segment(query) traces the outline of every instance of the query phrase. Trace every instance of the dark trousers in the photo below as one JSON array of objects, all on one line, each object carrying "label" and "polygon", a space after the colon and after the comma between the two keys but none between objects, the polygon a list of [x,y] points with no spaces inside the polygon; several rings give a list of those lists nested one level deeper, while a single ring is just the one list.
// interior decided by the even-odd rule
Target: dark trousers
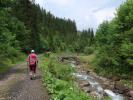
[{"label": "dark trousers", "polygon": [[29,65],[30,69],[30,71],[34,72],[35,74],[36,72],[36,64],[32,64],[34,65]]}]

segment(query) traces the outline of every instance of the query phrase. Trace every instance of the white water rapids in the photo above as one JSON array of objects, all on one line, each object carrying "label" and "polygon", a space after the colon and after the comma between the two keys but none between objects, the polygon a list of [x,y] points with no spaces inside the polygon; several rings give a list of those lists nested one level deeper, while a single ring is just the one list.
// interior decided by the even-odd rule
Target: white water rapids
[{"label": "white water rapids", "polygon": [[[122,95],[114,93],[113,91],[106,89],[104,90],[100,84],[101,83],[98,83],[95,79],[94,77],[93,79],[93,76],[83,73],[74,73],[72,74],[78,78],[78,79],[88,81],[86,82],[90,82],[89,83],[94,90],[95,88],[96,94],[99,100],[102,100],[102,98],[105,93],[113,100],[124,100],[124,97]],[[76,65],[72,62],[71,61],[71,66],[74,67],[76,67]]]}]

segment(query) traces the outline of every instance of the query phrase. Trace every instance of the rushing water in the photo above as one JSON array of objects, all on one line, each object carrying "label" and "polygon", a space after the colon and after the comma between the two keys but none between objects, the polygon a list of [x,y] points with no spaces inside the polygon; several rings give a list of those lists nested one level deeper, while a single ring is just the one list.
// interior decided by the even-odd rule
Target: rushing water
[{"label": "rushing water", "polygon": [[[106,89],[104,90],[100,84],[100,83],[97,82],[93,76],[83,73],[74,73],[74,77],[75,75],[78,79],[83,80],[84,80],[90,83],[91,87],[94,89],[99,100],[101,100],[103,96],[105,93],[113,100],[124,100],[123,96],[122,96],[119,94],[117,94],[110,90]],[[74,63],[72,61],[71,65],[72,67],[76,67]]]},{"label": "rushing water", "polygon": [[116,94],[110,90],[104,90],[108,95],[109,96],[113,99],[111,100],[123,100],[124,99],[121,95],[117,94]]}]

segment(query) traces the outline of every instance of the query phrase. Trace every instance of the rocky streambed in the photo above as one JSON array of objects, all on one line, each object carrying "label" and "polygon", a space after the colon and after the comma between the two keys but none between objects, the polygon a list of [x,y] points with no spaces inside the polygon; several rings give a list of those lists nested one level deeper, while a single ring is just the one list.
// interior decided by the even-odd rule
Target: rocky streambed
[{"label": "rocky streambed", "polygon": [[98,75],[94,72],[90,70],[86,69],[86,65],[85,62],[81,62],[77,57],[59,57],[59,59],[61,62],[65,62],[70,64],[72,68],[73,67],[74,67],[76,71],[76,72],[72,74],[77,78],[77,82],[81,89],[87,93],[90,94],[98,100],[104,100],[102,99],[106,96],[108,96],[113,100],[133,100],[133,90],[131,89],[130,89],[119,82],[119,79],[115,80],[116,81],[109,79],[105,78]]}]

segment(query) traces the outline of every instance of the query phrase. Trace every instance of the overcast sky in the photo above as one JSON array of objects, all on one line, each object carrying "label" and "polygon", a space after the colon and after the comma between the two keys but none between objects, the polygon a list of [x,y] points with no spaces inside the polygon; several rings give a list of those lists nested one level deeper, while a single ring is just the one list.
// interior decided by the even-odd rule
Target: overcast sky
[{"label": "overcast sky", "polygon": [[127,0],[37,0],[35,1],[41,5],[39,6],[41,6],[47,10],[45,11],[49,11],[54,15],[58,17],[64,18],[70,18],[71,20],[75,20],[77,27],[78,30],[89,29],[87,28],[91,27],[95,29],[96,29],[100,23],[101,23],[105,20],[111,20],[115,15],[116,10],[120,5],[121,4]]}]

